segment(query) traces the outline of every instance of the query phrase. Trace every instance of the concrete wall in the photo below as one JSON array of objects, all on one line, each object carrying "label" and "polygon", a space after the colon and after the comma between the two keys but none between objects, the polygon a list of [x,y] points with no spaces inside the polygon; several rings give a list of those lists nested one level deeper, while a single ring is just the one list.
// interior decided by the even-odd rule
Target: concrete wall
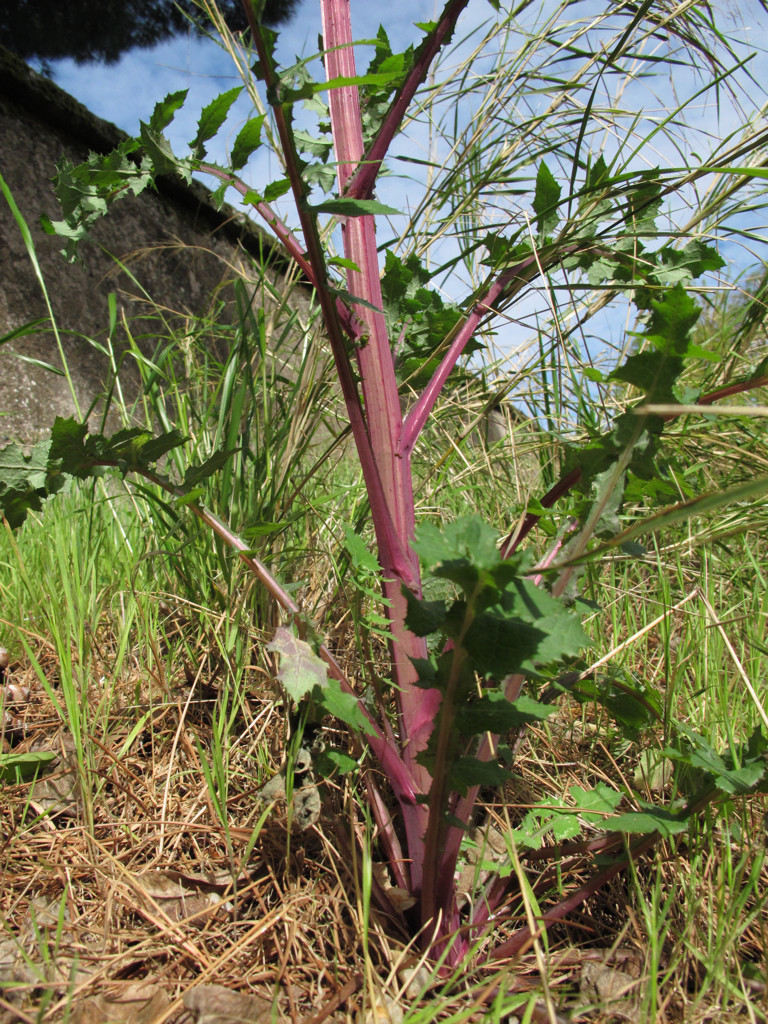
[{"label": "concrete wall", "polygon": [[[208,202],[202,186],[187,187],[175,181],[160,181],[158,190],[117,202],[82,249],[83,262],[69,265],[60,254],[62,240],[46,235],[38,225],[41,214],[62,219],[52,186],[56,163],[64,156],[78,164],[92,151],[107,152],[124,136],[112,125],[98,119],[68,95],[6,51],[0,49],[0,170],[31,232],[41,268],[81,403],[86,409],[102,389],[108,367],[88,339],[104,344],[108,334],[108,294],[117,294],[118,319],[150,313],[151,308],[136,285],[116,265],[110,254],[124,261],[155,302],[177,323],[187,314],[198,314],[228,294],[222,282],[231,280],[244,252],[256,253],[269,245],[267,237],[228,210],[217,212]],[[0,438],[32,440],[45,433],[56,415],[72,415],[73,407],[65,379],[17,356],[61,366],[51,328],[41,328],[0,347]],[[0,194],[0,337],[48,313],[18,226],[5,199]],[[163,326],[152,316],[141,324],[141,347],[151,354]],[[129,391],[138,379],[129,367],[124,379]],[[121,330],[114,336],[119,348],[125,342]]]}]

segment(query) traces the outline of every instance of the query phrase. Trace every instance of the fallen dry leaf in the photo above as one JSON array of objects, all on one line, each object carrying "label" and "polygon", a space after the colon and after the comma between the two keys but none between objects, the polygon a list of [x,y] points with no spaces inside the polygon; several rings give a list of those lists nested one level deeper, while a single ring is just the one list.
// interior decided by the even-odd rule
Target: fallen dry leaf
[{"label": "fallen dry leaf", "polygon": [[159,870],[152,870],[133,877],[133,881],[139,889],[158,905],[168,919],[174,923],[194,917],[196,923],[200,923],[223,910],[227,912],[231,910],[232,904],[223,899],[216,893],[192,886],[183,884],[179,873]]},{"label": "fallen dry leaf", "polygon": [[151,1024],[164,1014],[170,1004],[170,999],[165,989],[155,983],[141,981],[126,984],[112,993],[102,993],[98,995],[83,998],[76,1003],[71,1018],[72,1024],[104,1024],[108,1021],[112,1024]]},{"label": "fallen dry leaf", "polygon": [[203,984],[185,992],[183,996],[183,1004],[193,1015],[195,1024],[256,1024],[270,1022],[272,1018],[272,1002],[258,996],[235,992],[221,985],[213,984]]}]

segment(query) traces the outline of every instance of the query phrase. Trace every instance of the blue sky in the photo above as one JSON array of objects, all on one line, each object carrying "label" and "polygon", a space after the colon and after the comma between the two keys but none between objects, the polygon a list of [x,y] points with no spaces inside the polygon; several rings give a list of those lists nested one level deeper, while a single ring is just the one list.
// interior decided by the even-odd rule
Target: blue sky
[{"label": "blue sky", "polygon": [[[213,41],[185,35],[148,50],[131,51],[115,65],[77,65],[71,59],[52,63],[53,79],[95,113],[131,134],[149,117],[156,101],[168,93],[187,87],[190,93],[183,109],[179,111],[168,133],[179,153],[185,152],[184,144],[194,136],[200,109],[219,93],[239,83],[228,54]],[[431,20],[442,7],[442,0],[391,0],[385,5],[361,0],[352,0],[354,37],[363,39],[375,36],[379,23],[383,21],[395,51],[420,38],[413,22]],[[740,129],[741,105],[758,101],[759,89],[742,76],[739,102],[724,97],[718,113],[711,104],[703,102],[686,116],[691,127],[681,144],[705,153],[714,141]],[[758,56],[751,66],[757,83],[768,82],[768,62],[763,46],[768,17],[756,0],[742,0],[735,8],[723,0],[715,5],[726,29],[743,42],[743,52],[754,50]],[[650,92],[642,82],[630,83],[622,94],[622,103],[648,119],[657,118],[675,97],[692,93],[698,86],[695,76],[670,69],[667,77],[661,76]],[[295,57],[316,52],[320,25],[318,0],[304,0],[290,24],[281,29],[277,60],[284,66],[294,63]],[[401,209],[412,207],[418,188],[409,188],[398,178],[381,182],[377,197]],[[261,186],[281,175],[273,159],[262,149],[245,170],[243,177]],[[459,37],[486,21],[494,14],[487,0],[472,0],[460,23]],[[681,162],[666,142],[660,153],[648,145],[636,155],[638,166]],[[243,95],[222,135],[230,144],[241,122],[249,116],[249,103]],[[726,243],[723,252],[736,266],[750,258],[749,250],[734,243]],[[526,329],[511,326],[501,345],[508,352],[517,348]],[[415,130],[408,141],[409,151],[426,155],[430,140]],[[760,239],[751,244],[753,256],[766,257],[765,224],[758,224]],[[540,17],[555,6],[554,0],[544,0],[530,9]],[[530,302],[519,313],[526,319],[535,311]],[[211,148],[211,157],[224,161],[224,154]],[[608,150],[622,143],[619,137],[608,141]],[[589,9],[590,0],[578,6],[580,14]],[[358,69],[367,64],[367,55],[358,58]],[[603,4],[594,0],[594,12],[603,11]]]},{"label": "blue sky", "polygon": [[[92,111],[129,133],[134,134],[140,119],[147,120],[158,98],[181,88],[190,88],[186,115],[193,134],[197,111],[221,91],[238,83],[229,57],[216,42],[190,35],[163,42],[152,49],[128,51],[117,64],[77,64],[71,59],[51,61],[53,77],[58,85],[73,95]],[[353,30],[356,38],[372,38],[383,20],[394,49],[403,48],[417,36],[412,23],[432,19],[437,6],[434,0],[389,0],[385,11],[378,3],[353,3],[354,23]],[[313,0],[304,0],[291,22],[279,30],[278,59],[282,65],[292,64],[297,56],[316,52],[320,25],[319,4]],[[492,9],[484,2],[484,14]]]}]

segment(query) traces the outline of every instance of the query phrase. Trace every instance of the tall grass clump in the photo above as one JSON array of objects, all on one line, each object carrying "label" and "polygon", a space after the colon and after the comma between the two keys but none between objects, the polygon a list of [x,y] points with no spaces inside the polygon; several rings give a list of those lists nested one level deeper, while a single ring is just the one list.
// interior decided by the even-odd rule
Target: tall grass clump
[{"label": "tall grass clump", "polygon": [[[290,705],[332,715],[346,725],[359,770],[357,808],[387,870],[367,880],[370,898],[444,978],[461,965],[509,962],[531,950],[545,978],[548,942],[623,876],[634,882],[641,857],[696,843],[703,821],[727,821],[740,799],[765,788],[768,716],[756,676],[764,653],[753,636],[730,637],[728,598],[716,589],[696,531],[721,529],[760,565],[751,541],[764,517],[765,408],[751,401],[768,379],[760,346],[763,286],[729,311],[722,334],[701,332],[701,299],[728,285],[720,243],[746,238],[745,221],[764,209],[763,129],[748,58],[701,4],[610,5],[598,14],[587,4],[488,6],[486,23],[464,22],[484,5],[450,0],[404,52],[393,51],[384,27],[368,44],[354,44],[349,0],[321,0],[322,50],[284,69],[275,62],[275,37],[248,3],[249,40],[235,39],[210,11],[245,81],[205,107],[186,155],[174,154],[166,132],[186,94],[160,99],[148,124],[110,156],[58,171],[64,219],[48,228],[66,237],[72,256],[94,218],[121,196],[149,186],[157,173],[202,174],[241,196],[312,289],[323,331],[306,333],[299,314],[268,336],[264,315],[241,288],[239,319],[210,389],[207,358],[191,339],[198,375],[176,377],[182,344],[145,363],[146,424],[105,437],[74,421],[58,421],[6,503],[18,518],[69,475],[86,476],[107,465],[140,475],[182,539],[176,556],[188,590],[218,573],[223,607],[232,599],[225,548],[234,550],[283,615],[268,646]],[[320,367],[327,346],[365,494],[335,537],[338,575],[357,582],[357,623],[387,644],[359,673],[329,646],[281,573],[280,550],[263,541],[307,520],[308,480],[316,502],[321,468],[304,470],[331,395]],[[533,466],[516,468],[508,492],[483,493],[483,414],[508,395],[527,417]],[[206,152],[244,89],[254,105],[222,164]],[[581,708],[580,774],[563,779],[553,745]],[[278,149],[281,176],[267,184],[247,181],[247,159],[263,144]],[[662,880],[639,907],[646,931],[665,928],[673,907]],[[516,351],[509,378],[478,387],[477,361],[498,348]],[[738,127],[712,135],[696,124],[700,104],[734,112]],[[216,567],[184,540],[189,515],[210,531]],[[512,813],[502,796],[530,793],[530,768],[521,761],[525,739],[533,746],[539,792]],[[731,857],[726,872],[748,878],[754,911],[761,865]],[[672,68],[680,87],[663,110],[649,104]],[[459,407],[468,445],[455,445],[456,428],[439,433]],[[643,599],[650,578],[663,581],[656,608]],[[645,966],[658,977],[663,957],[655,946]],[[273,345],[288,354],[283,370],[272,360]],[[481,845],[468,887],[462,872]],[[706,692],[706,715],[693,713]]]}]

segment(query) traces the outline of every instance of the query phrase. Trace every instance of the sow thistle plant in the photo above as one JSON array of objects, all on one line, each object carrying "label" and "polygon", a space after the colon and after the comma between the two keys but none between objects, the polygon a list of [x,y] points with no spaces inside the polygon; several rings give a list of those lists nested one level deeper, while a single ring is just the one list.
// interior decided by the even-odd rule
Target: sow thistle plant
[{"label": "sow thistle plant", "polygon": [[[589,52],[579,80],[554,77],[559,60],[579,58],[583,33],[564,19],[574,5],[561,6],[531,48],[551,46],[550,106],[516,126],[506,119],[482,160],[437,169],[431,201],[459,250],[441,265],[440,274],[471,264],[483,277],[463,303],[446,301],[416,249],[379,248],[376,222],[394,212],[375,197],[376,183],[410,111],[420,114],[429,73],[451,40],[469,0],[450,0],[436,21],[422,24],[419,45],[394,54],[382,28],[367,72],[357,70],[349,0],[321,0],[323,81],[313,80],[307,60],[282,70],[275,60],[276,34],[260,24],[259,3],[245,4],[257,57],[251,71],[263,85],[267,102],[237,133],[226,167],[209,160],[208,149],[242,90],[230,89],[204,108],[187,155],[176,155],[165,132],[187,95],[176,92],[159,102],[137,136],[77,167],[61,165],[56,181],[64,218],[46,228],[66,238],[69,256],[113,202],[151,186],[159,174],[209,175],[220,199],[233,187],[315,290],[366,489],[375,539],[375,560],[355,533],[349,547],[353,558],[379,574],[392,671],[360,693],[286,589],[225,522],[201,504],[202,484],[233,455],[225,449],[173,479],[157,465],[186,442],[180,433],[125,429],[107,438],[75,420],[56,420],[50,439],[29,452],[4,448],[0,498],[7,521],[15,527],[68,477],[87,477],[112,467],[159,484],[236,551],[287,614],[270,647],[279,657],[279,678],[293,703],[309,698],[348,727],[367,756],[360,771],[378,843],[388,863],[391,888],[373,881],[375,898],[434,957],[454,966],[474,952],[488,959],[510,957],[528,947],[539,929],[564,918],[653,843],[687,830],[692,816],[724,795],[745,794],[766,786],[766,737],[759,729],[743,748],[720,754],[678,722],[663,754],[684,769],[685,784],[672,806],[650,806],[619,789],[573,787],[560,807],[532,810],[505,839],[510,856],[481,881],[469,902],[459,899],[456,880],[463,842],[475,822],[480,791],[500,791],[515,774],[516,749],[527,726],[547,720],[561,695],[603,703],[630,736],[656,724],[662,711],[655,693],[627,679],[605,686],[573,669],[590,640],[582,627],[577,585],[579,567],[691,514],[760,495],[768,481],[757,477],[717,495],[680,496],[658,459],[666,425],[682,397],[702,407],[767,382],[762,366],[710,394],[683,394],[678,385],[687,367],[705,355],[691,337],[700,311],[689,289],[692,281],[724,265],[717,251],[690,230],[665,233],[660,225],[665,200],[706,173],[730,174],[738,186],[765,172],[749,165],[749,146],[716,152],[703,168],[637,170],[630,153],[591,152],[593,105],[602,79],[640,59],[642,43],[658,34],[698,52],[717,35],[695,3],[673,14],[664,4],[614,6],[622,30]],[[639,331],[629,353],[610,371],[589,372],[596,404],[610,390],[627,395],[623,410],[579,445],[563,442],[562,476],[507,535],[472,515],[443,526],[417,521],[411,458],[438,399],[500,316],[510,316],[537,283],[561,275],[591,292],[598,307],[615,295],[633,302]],[[573,523],[538,564],[524,548],[529,533],[568,494]],[[515,926],[518,850],[543,869],[535,890],[540,914],[534,926]],[[285,175],[263,187],[242,180],[241,170],[268,138],[278,146]],[[626,491],[658,501],[660,511],[620,531],[618,514]],[[451,209],[452,198],[470,193],[503,209],[499,227]],[[294,128],[294,112],[302,104],[320,115],[316,134]],[[299,227],[291,229],[273,207],[291,195]],[[515,63],[495,78],[500,95],[523,72]],[[491,1],[494,13],[509,32],[528,4],[508,14]],[[342,256],[329,248],[329,218],[341,224]],[[437,581],[442,599],[425,598],[424,579]],[[569,103],[576,84],[586,91],[576,114]],[[713,59],[713,88],[729,70]],[[584,822],[595,836],[580,839]],[[402,403],[406,383],[414,400]],[[578,865],[579,883],[567,881]]]}]

